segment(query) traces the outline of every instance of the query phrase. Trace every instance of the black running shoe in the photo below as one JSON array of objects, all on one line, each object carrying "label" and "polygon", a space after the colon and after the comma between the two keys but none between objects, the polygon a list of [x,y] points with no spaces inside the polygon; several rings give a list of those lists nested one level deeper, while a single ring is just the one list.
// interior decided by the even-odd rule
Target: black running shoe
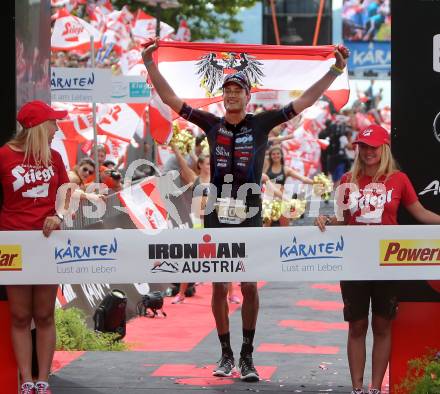
[{"label": "black running shoe", "polygon": [[213,371],[213,376],[224,377],[230,377],[234,371],[235,369],[235,364],[233,356],[229,354],[223,354]]},{"label": "black running shoe", "polygon": [[248,382],[256,382],[260,380],[259,374],[258,373],[254,366],[253,361],[252,354],[248,353],[250,354],[241,355],[239,362],[240,379],[243,381]]}]

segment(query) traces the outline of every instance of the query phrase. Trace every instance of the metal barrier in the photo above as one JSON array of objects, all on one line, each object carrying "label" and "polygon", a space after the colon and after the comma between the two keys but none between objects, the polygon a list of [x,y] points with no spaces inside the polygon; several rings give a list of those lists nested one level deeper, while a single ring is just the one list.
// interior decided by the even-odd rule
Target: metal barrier
[{"label": "metal barrier", "polygon": [[122,205],[118,197],[117,192],[108,196],[106,200],[106,207],[105,214],[101,217],[97,218],[89,217],[85,214],[86,210],[96,210],[93,204],[86,200],[80,201],[77,211],[72,220],[73,224],[71,227],[68,218],[62,225],[62,230],[83,229],[96,229],[100,228],[104,229],[119,228],[135,228],[128,215],[118,208],[122,208]]}]

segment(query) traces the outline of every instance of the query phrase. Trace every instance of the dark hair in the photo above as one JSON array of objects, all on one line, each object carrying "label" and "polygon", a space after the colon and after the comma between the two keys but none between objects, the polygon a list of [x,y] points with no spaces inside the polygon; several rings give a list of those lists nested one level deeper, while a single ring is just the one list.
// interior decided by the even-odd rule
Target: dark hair
[{"label": "dark hair", "polygon": [[111,160],[107,160],[103,162],[103,164],[106,168],[107,167],[110,165],[116,166],[116,163]]},{"label": "dark hair", "polygon": [[281,154],[281,165],[284,166],[284,155],[281,147],[277,145],[272,147],[271,147],[268,153],[269,167],[270,168],[272,167],[273,163],[273,161],[271,157],[272,152],[276,150],[279,150]]},{"label": "dark hair", "polygon": [[206,138],[206,135],[202,134],[200,135],[198,135],[195,139],[195,146],[199,146]]}]

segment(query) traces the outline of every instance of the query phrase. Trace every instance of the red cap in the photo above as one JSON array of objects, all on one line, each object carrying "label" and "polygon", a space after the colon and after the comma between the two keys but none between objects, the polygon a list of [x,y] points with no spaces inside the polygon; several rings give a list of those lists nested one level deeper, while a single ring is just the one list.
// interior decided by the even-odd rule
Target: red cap
[{"label": "red cap", "polygon": [[353,143],[363,143],[373,147],[378,147],[385,144],[390,144],[390,140],[388,131],[384,128],[378,125],[374,124],[363,129],[358,135],[356,139]]},{"label": "red cap", "polygon": [[48,105],[44,102],[39,100],[35,100],[26,103],[22,106],[17,115],[17,119],[20,124],[26,129],[36,126],[48,120],[53,120],[62,119],[66,117],[68,113],[64,110],[59,111],[55,110]]}]

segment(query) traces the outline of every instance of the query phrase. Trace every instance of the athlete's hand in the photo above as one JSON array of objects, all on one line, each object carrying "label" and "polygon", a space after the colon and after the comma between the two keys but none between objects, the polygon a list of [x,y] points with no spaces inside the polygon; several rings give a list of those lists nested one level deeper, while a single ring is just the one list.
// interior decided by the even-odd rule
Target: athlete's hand
[{"label": "athlete's hand", "polygon": [[47,216],[43,224],[43,233],[45,237],[49,237],[52,231],[56,229],[60,226],[61,222],[60,218],[56,216]]},{"label": "athlete's hand", "polygon": [[143,43],[144,48],[142,51],[142,56],[144,64],[153,60],[152,57],[153,52],[158,48],[159,37],[156,37],[155,39],[147,41],[144,45]]},{"label": "athlete's hand", "polygon": [[335,66],[339,68],[340,69],[344,69],[346,66],[348,57],[350,56],[350,51],[343,45],[340,44],[336,46],[335,51],[335,57],[336,59]]}]

